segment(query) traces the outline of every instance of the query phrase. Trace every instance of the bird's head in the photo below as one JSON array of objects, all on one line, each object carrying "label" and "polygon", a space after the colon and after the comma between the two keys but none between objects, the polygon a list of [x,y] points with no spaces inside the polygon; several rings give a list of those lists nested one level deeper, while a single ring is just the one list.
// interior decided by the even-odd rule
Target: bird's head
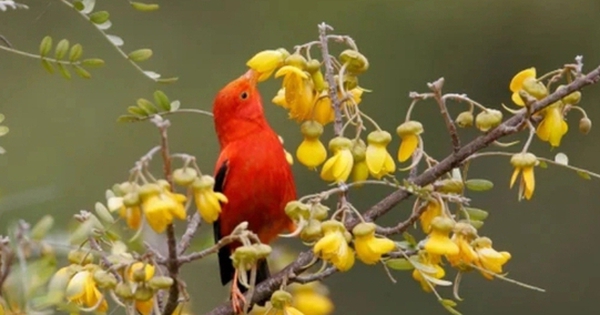
[{"label": "bird's head", "polygon": [[237,119],[248,120],[263,117],[262,101],[257,86],[258,73],[254,70],[250,70],[238,78],[232,81],[219,91],[215,98],[213,106],[213,112],[215,116],[215,120],[220,120]]}]

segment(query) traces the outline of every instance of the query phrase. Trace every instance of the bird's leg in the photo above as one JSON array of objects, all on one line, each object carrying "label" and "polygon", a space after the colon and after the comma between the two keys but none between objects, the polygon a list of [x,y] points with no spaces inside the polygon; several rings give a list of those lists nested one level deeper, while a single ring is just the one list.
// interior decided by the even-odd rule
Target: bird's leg
[{"label": "bird's leg", "polygon": [[246,304],[246,299],[245,297],[240,290],[238,286],[238,269],[236,268],[233,279],[231,289],[231,295],[232,307],[234,311],[235,314],[239,314],[243,313],[243,309],[245,304]]}]

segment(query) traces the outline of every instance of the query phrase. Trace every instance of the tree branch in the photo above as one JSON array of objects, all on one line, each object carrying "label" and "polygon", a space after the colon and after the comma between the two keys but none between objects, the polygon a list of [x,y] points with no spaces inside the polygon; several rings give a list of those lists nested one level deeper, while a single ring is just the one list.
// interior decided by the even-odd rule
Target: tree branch
[{"label": "tree branch", "polygon": [[[525,110],[521,110],[521,112],[513,116],[497,127],[486,134],[476,138],[455,153],[448,156],[438,164],[414,178],[414,184],[422,186],[432,183],[438,178],[460,164],[472,154],[486,147],[493,142],[505,136],[518,132],[518,127],[529,118]],[[305,271],[306,267],[314,258],[312,250],[308,250],[301,253],[295,261],[284,269],[258,285],[252,298],[253,303],[266,299],[286,281],[293,275],[298,275]],[[564,88],[554,92],[547,97],[530,105],[531,113],[538,112],[553,103],[573,92],[600,81],[600,66],[588,74],[576,79]],[[369,221],[374,221],[388,212],[399,203],[409,197],[409,193],[404,190],[397,190],[380,201],[365,212],[364,218]],[[391,234],[400,233],[408,229],[424,210],[418,211],[397,226],[385,231],[381,234]],[[206,315],[234,315],[230,302],[226,302],[211,311]],[[355,219],[347,223],[347,228],[351,228],[359,222]],[[323,278],[336,272],[326,270],[327,274]],[[301,279],[311,279],[302,277]]]},{"label": "tree branch", "polygon": [[444,78],[441,78],[432,83],[428,83],[428,87],[433,91],[434,98],[435,98],[440,108],[440,111],[444,119],[447,128],[451,138],[453,148],[453,152],[459,151],[461,145],[456,126],[453,121],[449,113],[447,108],[446,103],[442,96],[442,90],[444,82]]}]

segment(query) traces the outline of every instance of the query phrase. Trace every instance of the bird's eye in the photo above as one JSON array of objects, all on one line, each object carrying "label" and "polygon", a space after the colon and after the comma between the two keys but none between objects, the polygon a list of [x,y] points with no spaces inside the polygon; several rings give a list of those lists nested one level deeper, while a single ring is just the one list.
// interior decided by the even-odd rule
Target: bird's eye
[{"label": "bird's eye", "polygon": [[243,100],[246,100],[247,99],[249,95],[248,92],[245,91],[240,94],[240,98]]}]

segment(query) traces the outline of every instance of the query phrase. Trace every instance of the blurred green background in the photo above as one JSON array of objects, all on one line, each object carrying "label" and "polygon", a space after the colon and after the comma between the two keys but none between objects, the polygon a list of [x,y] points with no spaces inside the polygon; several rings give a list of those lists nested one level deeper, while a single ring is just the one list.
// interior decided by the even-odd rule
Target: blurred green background
[{"label": "blurred green background", "polygon": [[[361,77],[361,85],[375,91],[363,97],[362,108],[388,130],[394,130],[406,112],[409,91],[427,92],[426,84],[442,76],[446,78],[445,90],[463,93],[494,108],[511,102],[507,84],[517,71],[534,65],[541,74],[573,61],[574,56],[583,54],[587,72],[600,63],[600,3],[596,0],[532,0],[528,1],[434,0],[356,0],[334,1],[240,0],[160,1],[161,10],[144,14],[131,9],[125,1],[98,1],[97,9],[110,11],[113,28],[109,31],[124,38],[126,51],[147,47],[154,50],[154,58],[141,64],[145,69],[180,78],[178,83],[164,87],[151,82],[129,65],[89,23],[58,1],[26,1],[31,10],[0,12],[0,33],[8,38],[17,49],[34,52],[45,35],[82,43],[85,57],[105,58],[106,67],[92,71],[93,80],[65,80],[57,74],[48,75],[38,61],[0,51],[0,112],[6,115],[10,133],[0,143],[8,152],[0,158],[0,230],[18,218],[34,220],[44,214],[54,214],[65,226],[72,214],[103,200],[105,188],[126,179],[132,163],[158,142],[158,132],[149,123],[121,124],[114,122],[139,97],[151,98],[152,91],[160,87],[172,98],[181,100],[183,107],[210,109],[214,94],[226,83],[244,72],[246,60],[262,49],[292,46],[316,39],[318,22],[327,21],[338,33],[351,35],[371,62],[371,70]],[[511,277],[547,289],[546,293],[535,292],[497,280],[491,282],[472,272],[463,279],[461,295],[466,300],[458,306],[464,314],[592,314],[600,295],[598,287],[600,252],[594,244],[600,237],[599,182],[584,180],[572,172],[555,167],[536,170],[538,185],[532,202],[517,202],[517,191],[507,189],[511,168],[506,158],[488,158],[475,163],[470,174],[488,178],[497,184],[493,191],[471,195],[475,206],[490,210],[490,217],[480,233],[491,237],[497,250],[509,250],[514,258],[505,266]],[[381,267],[366,267],[360,263],[348,273],[327,278],[337,314],[445,314],[433,295],[424,293],[408,273],[395,272],[398,284],[391,284]],[[171,116],[170,137],[173,151],[197,155],[200,167],[210,173],[217,156],[217,144],[210,118],[191,114]],[[572,164],[598,171],[600,156],[597,128],[586,137],[577,133],[578,113],[573,111],[568,119],[571,129],[558,150],[551,151],[548,144],[535,141],[532,149],[540,156],[552,157],[558,152],[568,153]],[[227,297],[218,280],[216,264],[200,262],[184,267],[196,314],[208,311]],[[425,123],[426,148],[432,155],[440,158],[449,152],[449,141],[434,102],[419,105],[413,116]],[[286,141],[286,146],[292,153],[301,140],[298,125],[287,120],[285,112],[269,103],[280,82],[271,80],[261,85],[268,119]],[[326,187],[315,174],[295,164],[299,193],[306,194]],[[600,86],[585,89],[582,104],[593,120],[600,116]],[[389,191],[367,187],[352,198],[359,209],[365,209]],[[402,219],[410,210],[409,204],[403,204],[385,218],[389,221]],[[465,105],[451,104],[454,115]],[[463,132],[463,142],[477,133]],[[450,290],[441,289],[442,295],[451,296]],[[398,141],[390,148],[395,152]]]}]

